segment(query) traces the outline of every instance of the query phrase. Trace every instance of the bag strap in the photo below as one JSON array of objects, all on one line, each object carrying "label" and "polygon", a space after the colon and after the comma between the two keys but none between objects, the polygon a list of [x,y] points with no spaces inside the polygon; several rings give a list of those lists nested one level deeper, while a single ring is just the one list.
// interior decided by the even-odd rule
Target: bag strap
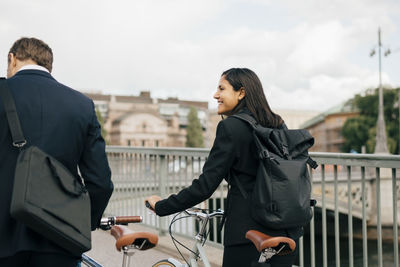
[{"label": "bag strap", "polygon": [[[246,122],[252,126],[253,130],[253,135],[254,139],[259,155],[258,155],[260,160],[258,164],[262,164],[261,159],[266,158],[270,158],[270,156],[269,152],[267,148],[263,146],[260,140],[255,131],[255,128],[256,130],[258,124],[256,120],[250,115],[245,113],[239,113],[232,116]],[[242,184],[240,182],[238,178],[232,173],[228,174],[233,177],[243,197],[246,199],[248,198],[248,195]]]},{"label": "bag strap", "polygon": [[257,122],[251,115],[244,113],[239,113],[231,116],[234,117],[246,122],[251,125],[253,129],[256,129],[258,123]]},{"label": "bag strap", "polygon": [[243,186],[239,180],[233,173],[233,171],[231,171],[229,175],[233,177],[243,197],[246,199],[248,198],[248,195]]},{"label": "bag strap", "polygon": [[7,85],[7,80],[4,78],[0,78],[0,96],[3,101],[4,107],[6,114],[13,141],[12,145],[21,149],[27,142],[23,134],[20,123],[17,111],[16,110],[15,103],[10,91]]},{"label": "bag strap", "polygon": [[308,157],[307,162],[313,169],[316,169],[318,166],[317,162],[315,161],[310,157]]},{"label": "bag strap", "polygon": [[221,232],[223,227],[224,226],[228,211],[229,211],[230,202],[230,198],[231,196],[229,192],[230,192],[231,188],[231,177],[230,172],[229,170],[227,177],[228,187],[228,191],[227,195],[226,204],[224,210],[225,210],[223,214],[222,218],[218,226],[218,231]]},{"label": "bag strap", "polygon": [[[252,126],[253,130],[253,134],[255,142],[259,152],[259,156],[263,158],[269,158],[269,152],[265,146],[263,146],[259,138],[256,133],[256,128],[257,130],[258,125],[257,121],[250,115],[245,113],[239,113],[231,116],[234,117],[246,122]],[[280,146],[281,144],[281,151],[285,158],[291,160],[291,157],[289,153],[288,145],[288,141],[285,135],[282,131],[278,131],[281,141]],[[287,126],[283,122],[282,127],[283,130],[288,130]]]},{"label": "bag strap", "polygon": [[263,148],[262,144],[257,135],[255,131],[257,128],[258,123],[257,122],[253,117],[248,114],[244,113],[239,113],[231,116],[234,117],[246,122],[253,128],[253,134],[255,142],[256,145],[259,152],[259,157],[262,157],[269,156],[269,151],[265,148]]},{"label": "bag strap", "polygon": [[226,218],[228,214],[227,214],[229,210],[230,204],[230,200],[231,196],[229,192],[230,192],[232,184],[231,185],[231,181],[232,177],[233,177],[241,193],[246,200],[248,196],[246,192],[244,189],[244,188],[237,177],[235,176],[234,175],[232,170],[231,169],[228,173],[227,181],[228,183],[228,189],[227,200],[224,214],[223,215],[218,227],[218,231],[222,231],[222,229],[225,223]]}]

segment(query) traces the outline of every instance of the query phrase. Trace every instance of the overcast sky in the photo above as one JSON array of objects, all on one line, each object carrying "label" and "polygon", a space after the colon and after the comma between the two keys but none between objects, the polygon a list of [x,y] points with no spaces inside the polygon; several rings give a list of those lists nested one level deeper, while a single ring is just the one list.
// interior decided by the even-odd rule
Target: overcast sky
[{"label": "overcast sky", "polygon": [[369,57],[369,53],[378,43],[378,27],[381,27],[383,46],[392,50],[392,54],[383,58],[383,83],[396,87],[400,87],[400,0],[235,0],[228,1],[210,0],[107,0],[71,0],[67,1],[49,0],[10,0],[2,2],[0,10],[0,53],[4,59],[0,61],[0,76],[6,76],[7,53],[15,40],[23,36],[40,38],[49,44],[54,54],[53,75],[57,80],[78,90],[98,90],[108,94],[138,95],[141,90],[150,90],[153,97],[161,98],[174,97],[189,100],[209,101],[211,107],[217,107],[212,97],[222,72],[232,67],[246,67],[255,71],[260,78],[271,106],[276,109],[325,110],[367,89],[378,85],[378,56]]}]

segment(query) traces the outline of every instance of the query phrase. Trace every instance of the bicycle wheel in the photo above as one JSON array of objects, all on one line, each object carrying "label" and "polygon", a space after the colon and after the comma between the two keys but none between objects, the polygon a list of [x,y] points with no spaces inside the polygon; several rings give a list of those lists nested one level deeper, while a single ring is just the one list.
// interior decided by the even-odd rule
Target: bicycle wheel
[{"label": "bicycle wheel", "polygon": [[93,259],[87,255],[86,254],[82,254],[82,261],[78,263],[77,267],[81,267],[85,266],[92,267],[102,267],[102,265],[98,263]]},{"label": "bicycle wheel", "polygon": [[172,258],[168,258],[170,259],[164,259],[159,261],[152,266],[153,267],[182,267],[187,266],[180,263],[180,262]]}]

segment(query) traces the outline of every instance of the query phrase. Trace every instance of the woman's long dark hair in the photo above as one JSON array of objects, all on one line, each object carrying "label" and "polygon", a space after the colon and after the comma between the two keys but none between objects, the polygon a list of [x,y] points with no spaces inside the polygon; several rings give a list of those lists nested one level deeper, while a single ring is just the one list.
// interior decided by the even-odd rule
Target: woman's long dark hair
[{"label": "woman's long dark hair", "polygon": [[270,107],[265,96],[261,82],[258,77],[254,72],[249,69],[245,68],[232,68],[222,73],[221,77],[224,76],[227,81],[232,85],[234,90],[237,91],[244,87],[245,92],[245,96],[232,111],[231,115],[246,107],[250,111],[258,123],[265,127],[276,128],[280,127],[284,123],[281,117],[273,112]]}]

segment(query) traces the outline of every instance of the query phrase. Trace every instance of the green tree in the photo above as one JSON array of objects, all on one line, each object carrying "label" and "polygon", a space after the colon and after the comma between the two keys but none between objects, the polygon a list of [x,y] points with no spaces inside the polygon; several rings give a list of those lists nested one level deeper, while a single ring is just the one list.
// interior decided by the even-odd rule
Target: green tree
[{"label": "green tree", "polygon": [[104,119],[97,107],[95,109],[97,118],[101,127],[101,134],[103,138],[106,142],[106,144],[108,144],[107,137],[107,132],[104,127]]},{"label": "green tree", "polygon": [[[359,117],[348,119],[342,129],[342,135],[346,140],[342,148],[342,152],[349,152],[351,149],[361,153],[361,147],[365,145],[368,153],[373,153],[375,147],[376,137],[376,125],[378,114],[378,89],[373,90],[368,90],[366,96],[356,95],[352,101],[353,107],[358,109],[360,113]],[[400,88],[395,89],[383,89],[384,99],[384,114],[386,126],[387,139],[389,152],[393,154],[398,154],[399,148],[399,106],[398,93]]]},{"label": "green tree", "polygon": [[197,110],[193,107],[191,107],[187,118],[188,119],[188,123],[186,131],[187,131],[186,140],[186,147],[204,147],[203,132],[201,124],[197,114]]}]

